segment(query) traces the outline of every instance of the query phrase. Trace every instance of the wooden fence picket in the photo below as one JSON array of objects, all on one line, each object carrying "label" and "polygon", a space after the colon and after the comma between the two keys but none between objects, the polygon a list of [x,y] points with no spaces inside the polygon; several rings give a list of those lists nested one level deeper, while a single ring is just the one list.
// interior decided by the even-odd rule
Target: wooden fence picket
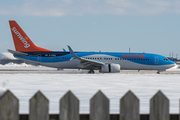
[{"label": "wooden fence picket", "polygon": [[60,115],[59,120],[79,120],[79,101],[77,97],[70,91],[68,91],[60,100]]},{"label": "wooden fence picket", "polygon": [[29,114],[29,120],[49,120],[49,100],[40,92],[42,91],[38,91],[29,101],[29,107],[30,105],[29,110],[30,113]]},{"label": "wooden fence picket", "polygon": [[150,120],[170,120],[169,111],[169,99],[160,91],[158,91],[150,100]]},{"label": "wooden fence picket", "polygon": [[99,91],[91,98],[90,103],[90,120],[108,120],[110,119],[109,112],[109,99],[100,91]]},{"label": "wooden fence picket", "polygon": [[134,94],[132,91],[128,91],[120,100],[120,120],[140,120],[139,109],[139,100]]},{"label": "wooden fence picket", "polygon": [[8,89],[0,98],[0,120],[19,120],[19,100],[15,97],[17,96],[14,96]]}]

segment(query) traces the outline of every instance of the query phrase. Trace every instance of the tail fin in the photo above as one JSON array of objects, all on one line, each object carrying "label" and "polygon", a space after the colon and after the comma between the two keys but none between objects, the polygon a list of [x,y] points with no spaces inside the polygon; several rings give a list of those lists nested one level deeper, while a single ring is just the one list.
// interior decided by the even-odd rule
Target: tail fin
[{"label": "tail fin", "polygon": [[9,21],[10,27],[12,34],[13,39],[16,51],[23,52],[30,52],[45,51],[51,51],[37,46],[30,40],[30,39],[26,34],[16,22],[17,21],[11,20]]}]

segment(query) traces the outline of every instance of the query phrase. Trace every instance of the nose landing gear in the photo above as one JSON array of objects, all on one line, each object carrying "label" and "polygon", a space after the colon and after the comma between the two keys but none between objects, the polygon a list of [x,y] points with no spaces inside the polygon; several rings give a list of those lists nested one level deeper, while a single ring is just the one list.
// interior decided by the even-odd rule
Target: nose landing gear
[{"label": "nose landing gear", "polygon": [[94,74],[95,73],[94,70],[91,70],[87,73]]},{"label": "nose landing gear", "polygon": [[158,69],[157,74],[161,74],[159,73],[167,70],[165,69],[163,70],[159,70]]}]

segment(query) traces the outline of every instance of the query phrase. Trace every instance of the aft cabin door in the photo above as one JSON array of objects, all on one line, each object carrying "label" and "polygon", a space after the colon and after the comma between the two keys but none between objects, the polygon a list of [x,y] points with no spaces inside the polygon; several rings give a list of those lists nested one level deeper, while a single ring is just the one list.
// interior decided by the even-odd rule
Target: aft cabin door
[{"label": "aft cabin door", "polygon": [[41,62],[41,56],[40,53],[37,57],[37,62]]},{"label": "aft cabin door", "polygon": [[155,56],[155,64],[159,64],[159,57],[157,56]]}]

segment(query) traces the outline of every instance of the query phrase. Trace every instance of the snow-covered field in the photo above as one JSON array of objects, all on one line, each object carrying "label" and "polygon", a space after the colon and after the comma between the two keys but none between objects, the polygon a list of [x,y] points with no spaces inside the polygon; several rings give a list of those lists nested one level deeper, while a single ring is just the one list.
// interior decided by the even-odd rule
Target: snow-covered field
[{"label": "snow-covered field", "polygon": [[[149,113],[149,101],[152,96],[159,90],[160,90],[169,98],[170,102],[170,113],[179,113],[180,85],[180,74],[169,75],[161,74],[146,74],[0,74],[0,90],[1,92],[7,89],[9,89],[19,98],[20,102],[20,113],[29,113],[29,99],[40,89],[50,101],[50,113],[59,113],[59,100],[68,90],[72,90],[73,93],[79,98],[80,102],[80,113],[89,113],[89,101],[94,94],[100,89],[110,100],[110,113],[119,113],[119,100],[128,90],[132,90],[134,93],[140,100],[140,113]],[[37,69],[45,69],[41,67]],[[34,65],[29,67],[34,68]],[[0,70],[2,67],[0,65]],[[6,66],[4,69],[8,67]],[[25,69],[24,67],[21,68]]]},{"label": "snow-covered field", "polygon": [[48,67],[40,66],[35,66],[28,64],[22,63],[22,64],[8,63],[9,64],[1,65],[0,63],[0,70],[13,70],[11,69],[15,70],[13,69],[20,70],[55,70],[57,69]]}]

